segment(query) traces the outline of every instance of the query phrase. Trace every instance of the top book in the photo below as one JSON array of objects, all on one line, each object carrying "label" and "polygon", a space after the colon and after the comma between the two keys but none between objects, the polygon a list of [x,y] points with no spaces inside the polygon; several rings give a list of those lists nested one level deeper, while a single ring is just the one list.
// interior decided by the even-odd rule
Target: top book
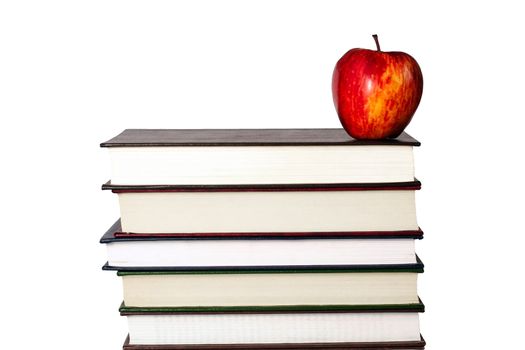
[{"label": "top book", "polygon": [[312,184],[410,182],[414,180],[413,147],[421,144],[405,132],[395,139],[379,140],[357,140],[352,138],[342,129],[155,129],[128,129],[100,146],[109,149],[112,168],[112,185],[220,185],[243,184]]}]

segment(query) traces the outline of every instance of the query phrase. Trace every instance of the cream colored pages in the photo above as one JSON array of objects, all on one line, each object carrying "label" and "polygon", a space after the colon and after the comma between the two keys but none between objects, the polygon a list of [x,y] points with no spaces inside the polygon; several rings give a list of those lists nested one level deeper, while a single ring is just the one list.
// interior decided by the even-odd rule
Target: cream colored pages
[{"label": "cream colored pages", "polygon": [[281,273],[233,274],[181,274],[159,275],[131,275],[123,276],[124,302],[129,307],[182,306],[252,306],[275,305],[300,305],[397,304],[417,303],[417,273],[366,273],[358,272],[356,273]]},{"label": "cream colored pages", "polygon": [[308,232],[417,230],[414,190],[374,190],[372,191],[324,191],[282,192],[169,192],[119,193],[119,198],[123,231],[140,233],[221,232]]},{"label": "cream colored pages", "polygon": [[413,146],[378,146],[295,146],[277,147],[271,146],[229,147],[118,147],[109,149],[112,168],[112,183],[120,185],[193,184],[289,184],[312,183],[352,183],[375,182],[403,182],[414,181]]}]

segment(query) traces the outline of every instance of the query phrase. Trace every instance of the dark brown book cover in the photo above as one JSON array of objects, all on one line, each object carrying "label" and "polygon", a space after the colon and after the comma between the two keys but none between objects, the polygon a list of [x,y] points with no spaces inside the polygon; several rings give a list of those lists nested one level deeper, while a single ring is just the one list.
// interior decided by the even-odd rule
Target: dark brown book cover
[{"label": "dark brown book cover", "polygon": [[129,335],[125,341],[123,347],[124,350],[224,350],[228,349],[235,350],[300,350],[304,349],[331,350],[393,350],[397,349],[416,350],[423,350],[426,344],[425,340],[421,336],[420,340],[414,341],[369,342],[355,342],[317,343],[287,343],[277,344],[273,343],[267,344],[183,344],[143,345],[129,344]]},{"label": "dark brown book cover", "polygon": [[147,234],[127,232],[122,232],[121,222],[119,218],[104,234],[100,239],[100,243],[112,243],[128,241],[154,241],[177,240],[216,240],[251,239],[255,240],[274,239],[284,240],[303,239],[388,239],[404,238],[422,239],[424,234],[422,230],[390,231],[356,231],[334,232],[230,232],[208,233],[204,232],[198,233],[159,233]]},{"label": "dark brown book cover", "polygon": [[236,184],[224,185],[114,185],[109,181],[101,187],[104,190],[110,190],[115,193],[128,192],[273,192],[296,192],[319,191],[357,191],[392,190],[421,190],[421,182],[414,178],[414,181],[406,182],[384,183],[347,183],[325,184],[256,184],[240,185]]},{"label": "dark brown book cover", "polygon": [[100,147],[142,147],[189,146],[193,147],[204,146],[321,146],[325,145],[336,146],[369,145],[420,146],[419,142],[404,132],[396,138],[380,140],[357,140],[352,138],[341,127],[331,129],[127,129],[117,136],[105,142],[101,143]]}]

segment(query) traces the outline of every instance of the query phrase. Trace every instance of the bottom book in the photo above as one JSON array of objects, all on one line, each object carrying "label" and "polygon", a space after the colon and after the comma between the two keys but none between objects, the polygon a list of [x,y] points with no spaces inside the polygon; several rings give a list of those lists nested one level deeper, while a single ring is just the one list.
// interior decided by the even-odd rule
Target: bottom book
[{"label": "bottom book", "polygon": [[339,348],[352,348],[347,344],[371,345],[376,344],[398,344],[397,349],[411,349],[406,344],[416,344],[421,348],[421,341],[418,312],[411,307],[400,305],[395,308],[390,308],[371,310],[344,310],[308,311],[309,307],[305,305],[305,310],[284,311],[267,311],[261,310],[248,312],[211,310],[198,312],[186,312],[179,310],[170,311],[161,307],[157,312],[151,309],[121,307],[121,315],[127,317],[130,338],[128,348],[133,350],[133,346],[141,346],[140,349],[157,349],[157,347],[143,347],[170,344],[167,348],[160,347],[159,349],[211,349],[229,346],[236,349],[259,347],[263,344],[296,344],[292,346],[312,347],[308,344],[323,344],[345,345]]},{"label": "bottom book", "polygon": [[420,340],[410,341],[374,342],[349,342],[327,343],[302,343],[260,344],[178,344],[146,345],[130,344],[128,335],[123,346],[123,350],[215,350],[213,349],[222,350],[226,349],[239,350],[285,350],[316,349],[320,350],[324,349],[331,350],[423,350],[426,344],[424,339],[420,336]]}]

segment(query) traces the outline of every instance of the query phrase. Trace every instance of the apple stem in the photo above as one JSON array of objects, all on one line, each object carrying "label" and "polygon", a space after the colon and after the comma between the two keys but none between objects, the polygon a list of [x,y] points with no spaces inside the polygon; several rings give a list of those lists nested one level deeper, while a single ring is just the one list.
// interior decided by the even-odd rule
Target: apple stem
[{"label": "apple stem", "polygon": [[374,39],[376,44],[377,50],[378,51],[380,52],[381,51],[379,42],[378,37],[378,35],[376,34],[374,34],[372,35]]}]

